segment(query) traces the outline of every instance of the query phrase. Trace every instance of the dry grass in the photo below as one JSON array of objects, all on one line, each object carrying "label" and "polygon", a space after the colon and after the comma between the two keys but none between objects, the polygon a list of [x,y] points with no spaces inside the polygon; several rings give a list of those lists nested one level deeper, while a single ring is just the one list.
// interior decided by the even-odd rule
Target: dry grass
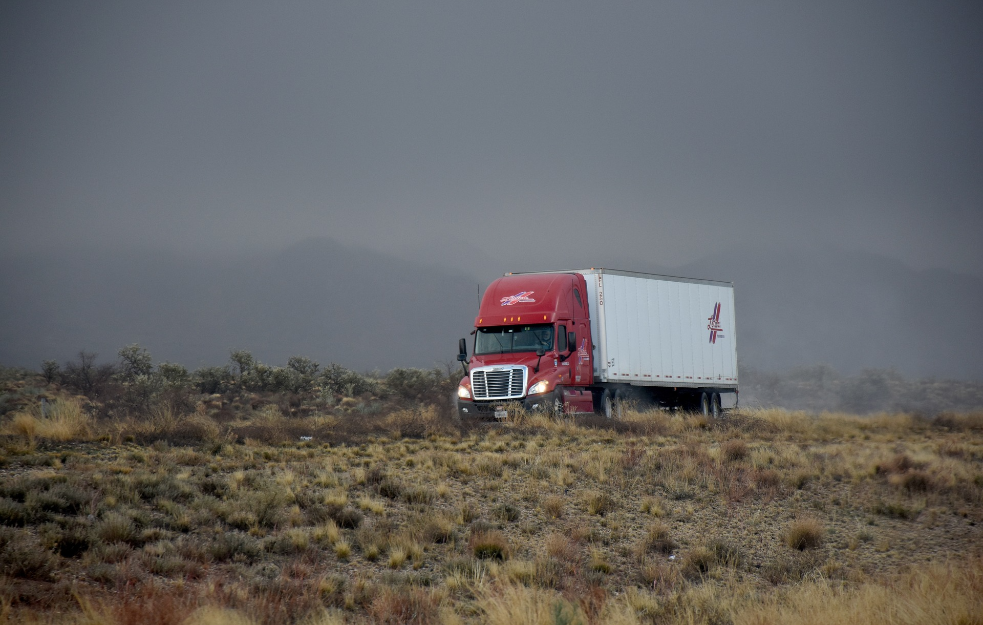
[{"label": "dry grass", "polygon": [[822,544],[824,535],[824,529],[821,523],[817,519],[810,517],[795,520],[786,530],[783,535],[783,542],[789,547],[800,551],[819,548]]},{"label": "dry grass", "polygon": [[858,623],[893,625],[939,624],[972,625],[983,622],[983,563],[979,559],[959,565],[938,563],[916,568],[909,573],[891,577],[882,583],[866,583],[856,587],[844,586],[828,580],[807,582],[792,588],[786,594],[761,597],[759,602],[743,606],[733,612],[734,625],[792,625],[822,622],[832,625],[851,625]]},{"label": "dry grass", "polygon": [[41,438],[57,441],[88,440],[92,434],[94,422],[89,413],[83,409],[81,399],[70,397],[47,402],[43,405],[38,402],[27,411],[15,413],[2,429],[2,433],[25,437],[33,446],[35,438]]},{"label": "dry grass", "polygon": [[[259,403],[220,422],[207,408],[188,415],[162,410],[150,423],[92,422],[67,444],[33,430],[35,445],[26,445],[29,426],[5,418],[0,467],[0,607],[9,622],[155,622],[177,625],[184,622],[435,623],[533,622],[628,623],[929,622],[976,623],[983,542],[983,433],[974,418],[949,417],[941,423],[900,415],[811,415],[762,410],[733,413],[718,422],[687,414],[631,411],[622,421],[547,418],[515,411],[516,420],[487,427],[453,426],[434,408],[377,415],[355,429],[321,417],[292,418],[281,406]],[[317,432],[323,440],[300,440],[299,431]],[[936,617],[942,598],[953,610]]]}]

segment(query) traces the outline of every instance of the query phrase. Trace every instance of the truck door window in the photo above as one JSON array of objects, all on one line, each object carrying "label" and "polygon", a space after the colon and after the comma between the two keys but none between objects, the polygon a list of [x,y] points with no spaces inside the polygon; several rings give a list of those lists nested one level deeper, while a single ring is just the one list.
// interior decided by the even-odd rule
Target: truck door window
[{"label": "truck door window", "polygon": [[567,333],[565,324],[558,327],[557,344],[558,345],[557,349],[562,352],[567,350]]}]

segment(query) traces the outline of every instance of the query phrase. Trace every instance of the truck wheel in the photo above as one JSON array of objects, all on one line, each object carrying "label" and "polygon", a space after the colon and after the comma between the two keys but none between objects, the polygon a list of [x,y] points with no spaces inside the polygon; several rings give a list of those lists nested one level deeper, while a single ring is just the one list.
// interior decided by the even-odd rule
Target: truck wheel
[{"label": "truck wheel", "polygon": [[560,419],[564,414],[564,408],[563,403],[561,399],[561,393],[558,389],[552,401],[551,409],[553,418]]},{"label": "truck wheel", "polygon": [[709,416],[710,408],[710,401],[707,392],[702,392],[699,399],[698,411],[701,415],[705,416]]},{"label": "truck wheel", "polygon": [[616,418],[616,404],[613,392],[609,389],[605,389],[602,394],[601,399],[601,413],[608,419]]},{"label": "truck wheel", "polygon": [[711,416],[715,419],[719,419],[721,416],[721,399],[719,393],[714,392],[711,397],[710,412]]}]

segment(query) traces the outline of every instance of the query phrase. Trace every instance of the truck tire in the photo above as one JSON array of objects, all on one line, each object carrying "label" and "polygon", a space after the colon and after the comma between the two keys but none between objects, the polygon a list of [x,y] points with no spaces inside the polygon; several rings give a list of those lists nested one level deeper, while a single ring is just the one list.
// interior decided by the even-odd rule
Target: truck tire
[{"label": "truck tire", "polygon": [[698,413],[704,416],[709,416],[710,410],[710,400],[706,392],[702,392],[699,398]]},{"label": "truck tire", "polygon": [[617,413],[618,409],[615,394],[611,389],[605,389],[602,394],[600,402],[601,414],[608,419],[614,419],[619,416]]},{"label": "truck tire", "polygon": [[719,419],[722,413],[721,408],[721,399],[719,393],[714,392],[711,397],[710,410],[711,416],[715,419]]}]

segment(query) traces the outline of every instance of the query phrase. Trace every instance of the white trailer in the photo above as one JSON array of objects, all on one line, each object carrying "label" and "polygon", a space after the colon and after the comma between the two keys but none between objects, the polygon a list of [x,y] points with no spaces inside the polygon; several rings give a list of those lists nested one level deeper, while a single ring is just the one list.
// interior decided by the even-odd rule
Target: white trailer
[{"label": "white trailer", "polygon": [[598,269],[579,271],[586,279],[591,318],[591,330],[596,342],[596,356],[594,360],[594,377],[596,382],[627,382],[634,385],[696,388],[710,386],[722,389],[737,389],[738,381],[733,284],[725,282],[674,277],[613,270]]},{"label": "white trailer", "polygon": [[[594,385],[610,388],[600,399],[602,411],[610,415],[620,398],[651,399],[666,405],[680,405],[710,414],[736,406],[738,402],[738,378],[734,292],[733,283],[606,269],[576,270],[585,278],[592,336],[595,340],[593,365]],[[630,392],[623,387],[646,387],[643,392]]]}]

